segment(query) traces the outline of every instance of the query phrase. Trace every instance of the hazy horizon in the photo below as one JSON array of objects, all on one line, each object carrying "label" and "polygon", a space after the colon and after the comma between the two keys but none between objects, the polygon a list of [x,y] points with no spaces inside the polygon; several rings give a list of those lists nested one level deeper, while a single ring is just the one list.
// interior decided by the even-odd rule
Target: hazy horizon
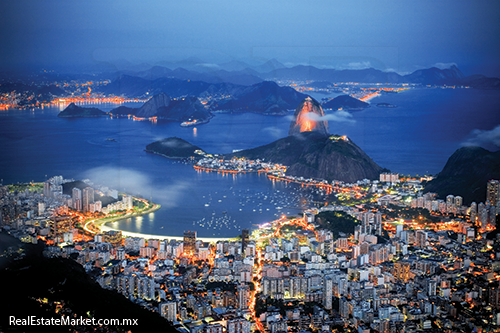
[{"label": "hazy horizon", "polygon": [[274,58],[289,67],[300,64],[326,68],[347,69],[373,68],[407,74],[419,69],[432,67],[445,68],[455,64],[466,75],[478,74],[500,77],[500,42],[498,44],[500,3],[489,1],[421,1],[413,3],[394,1],[377,2],[319,1],[308,3],[300,1],[235,3],[227,0],[170,2],[151,0],[139,3],[132,1],[106,1],[69,2],[58,0],[40,2],[22,1],[2,2],[0,8],[4,16],[0,24],[4,50],[0,55],[1,70],[77,68],[97,65],[119,69],[120,63],[159,65],[198,57],[207,67],[234,61],[262,63]]}]

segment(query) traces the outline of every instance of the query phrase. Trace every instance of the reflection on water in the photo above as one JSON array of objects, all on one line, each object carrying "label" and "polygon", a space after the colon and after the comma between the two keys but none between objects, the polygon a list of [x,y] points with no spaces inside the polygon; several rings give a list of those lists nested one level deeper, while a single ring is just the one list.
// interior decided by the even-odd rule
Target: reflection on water
[{"label": "reflection on water", "polygon": [[[119,225],[120,229],[133,232],[139,232],[148,234],[181,235],[184,230],[196,230],[200,236],[209,237],[232,237],[240,234],[242,229],[251,228],[258,224],[273,220],[279,217],[283,214],[296,216],[302,213],[303,209],[310,206],[311,202],[325,199],[325,193],[319,190],[310,188],[303,188],[296,184],[274,183],[262,174],[243,174],[224,176],[213,173],[199,173],[192,178],[191,186],[182,193],[178,193],[180,203],[176,206],[164,207],[153,214],[149,214],[141,217],[143,223],[139,223],[138,218],[128,219]],[[192,166],[180,164],[179,167],[187,171],[192,171]],[[129,219],[133,223],[128,223]]]},{"label": "reflection on water", "polygon": [[[0,172],[4,184],[45,180],[47,176],[62,175],[66,178],[84,179],[90,169],[105,167],[113,170],[119,191],[125,189],[162,204],[160,211],[142,217],[128,219],[115,224],[126,230],[150,234],[181,235],[184,230],[196,230],[200,236],[213,236],[228,237],[235,236],[242,229],[271,220],[282,214],[300,214],[304,200],[320,194],[303,192],[295,186],[269,181],[265,175],[252,174],[224,176],[212,173],[197,173],[191,166],[143,152],[146,145],[164,138],[174,136],[184,139],[210,153],[229,153],[236,149],[245,149],[264,145],[287,135],[290,124],[289,116],[273,117],[254,114],[218,114],[207,124],[192,128],[181,127],[178,123],[159,121],[155,125],[148,121],[133,121],[125,118],[73,119],[58,118],[59,106],[34,110],[12,110],[0,112]],[[403,93],[383,95],[375,101],[397,105],[397,108],[380,108],[373,105],[363,111],[351,112],[354,122],[328,122],[332,134],[347,135],[380,166],[404,174],[435,174],[441,170],[449,157],[471,134],[474,129],[490,130],[500,123],[500,92],[475,89],[413,89]],[[115,105],[96,106],[107,112]]]}]

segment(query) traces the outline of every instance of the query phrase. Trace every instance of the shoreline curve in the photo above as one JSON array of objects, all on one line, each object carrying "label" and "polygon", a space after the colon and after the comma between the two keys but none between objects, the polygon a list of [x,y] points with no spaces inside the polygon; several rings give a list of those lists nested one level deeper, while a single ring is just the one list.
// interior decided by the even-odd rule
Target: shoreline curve
[{"label": "shoreline curve", "polygon": [[[122,232],[122,236],[127,237],[138,237],[146,239],[158,239],[163,240],[168,239],[183,240],[183,236],[172,236],[160,235],[146,234],[135,232],[125,231],[113,228],[103,224],[100,227],[102,231],[118,231]],[[222,241],[231,240],[237,237],[230,238],[214,237],[197,237],[196,239],[204,242],[215,243],[218,241]]]}]

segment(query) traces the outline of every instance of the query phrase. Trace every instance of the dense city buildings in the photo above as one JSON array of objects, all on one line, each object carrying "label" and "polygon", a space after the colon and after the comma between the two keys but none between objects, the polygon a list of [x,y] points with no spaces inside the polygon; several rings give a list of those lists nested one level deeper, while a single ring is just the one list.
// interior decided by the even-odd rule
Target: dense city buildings
[{"label": "dense city buildings", "polygon": [[[93,219],[131,211],[137,199],[90,183],[82,190],[72,187],[70,195],[63,194],[62,186],[72,182],[55,176],[39,186],[27,185],[23,188],[0,187],[0,224],[3,230],[27,243],[46,242],[44,256],[73,258],[103,287],[120,293],[131,301],[159,314],[174,325],[179,332],[325,332],[340,331],[365,332],[453,332],[498,331],[500,326],[500,242],[495,233],[497,213],[494,201],[498,196],[498,180],[488,182],[487,201],[464,206],[463,198],[451,194],[441,199],[435,194],[422,192],[421,181],[383,174],[378,181],[360,181],[355,184],[338,183],[333,190],[337,202],[307,210],[302,216],[286,217],[267,223],[252,231],[244,229],[239,238],[207,242],[197,239],[197,231],[185,231],[183,237],[166,239],[123,236],[121,231],[101,231]],[[115,195],[117,200],[98,211],[90,208],[98,191]],[[310,189],[321,189],[312,184]]]}]

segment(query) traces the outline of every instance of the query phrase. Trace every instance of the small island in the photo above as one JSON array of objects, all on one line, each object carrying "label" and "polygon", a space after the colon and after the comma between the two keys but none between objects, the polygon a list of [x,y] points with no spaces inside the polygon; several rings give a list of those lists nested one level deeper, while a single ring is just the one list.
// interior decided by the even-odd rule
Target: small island
[{"label": "small island", "polygon": [[146,146],[145,152],[156,154],[170,159],[191,159],[195,160],[202,158],[205,153],[204,153],[202,149],[180,138],[174,137],[170,137],[152,143]]},{"label": "small island", "polygon": [[58,117],[67,118],[88,118],[103,117],[108,115],[109,114],[96,108],[87,108],[78,106],[73,103],[72,103],[66,107],[63,111],[58,114]]}]

